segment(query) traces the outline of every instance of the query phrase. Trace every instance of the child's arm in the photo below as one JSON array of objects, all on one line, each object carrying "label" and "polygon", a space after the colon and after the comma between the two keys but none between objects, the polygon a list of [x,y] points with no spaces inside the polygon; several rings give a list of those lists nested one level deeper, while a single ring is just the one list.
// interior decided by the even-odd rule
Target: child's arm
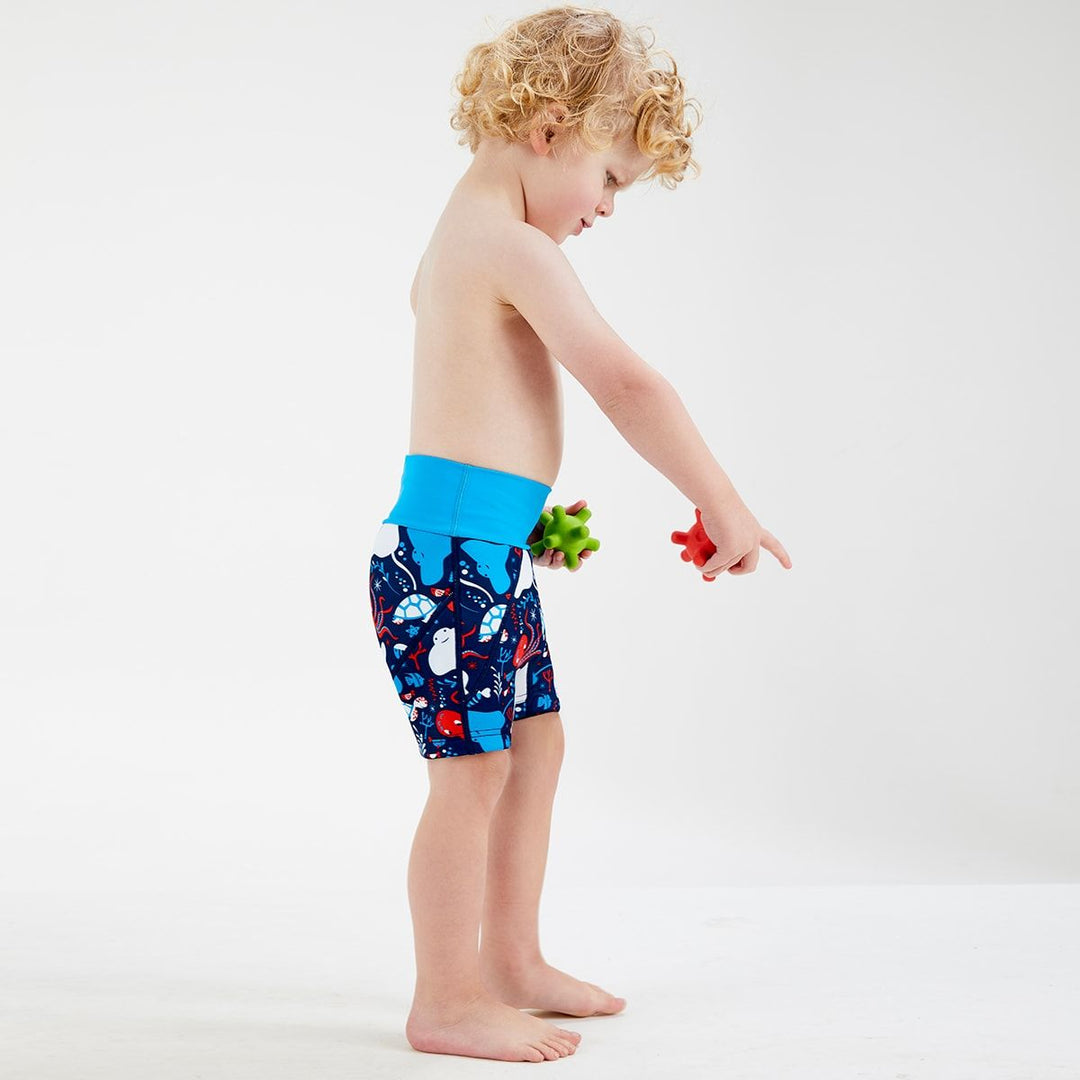
[{"label": "child's arm", "polygon": [[713,456],[672,385],[627,345],[598,313],[564,253],[546,234],[525,222],[514,222],[493,266],[500,297],[514,306],[560,363],[575,377],[632,447],[699,508],[706,509],[741,500],[723,469]]},{"label": "child's arm", "polygon": [[492,262],[499,297],[512,304],[528,322],[547,348],[587,391],[629,444],[701,510],[703,527],[717,549],[700,572],[710,578],[727,571],[738,575],[756,569],[760,546],[766,548],[789,570],[792,562],[780,542],[756,520],[709,449],[673,386],[629,347],[599,315],[561,249],[546,234],[524,222],[512,222]]},{"label": "child's arm", "polygon": [[410,292],[410,303],[415,317],[417,310],[418,289],[420,277],[420,269],[422,264],[422,260],[418,266],[414,277]]}]

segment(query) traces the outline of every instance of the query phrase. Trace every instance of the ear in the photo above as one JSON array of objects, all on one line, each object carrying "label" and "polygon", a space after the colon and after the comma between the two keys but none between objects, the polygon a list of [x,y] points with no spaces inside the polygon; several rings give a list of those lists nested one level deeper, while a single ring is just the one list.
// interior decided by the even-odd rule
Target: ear
[{"label": "ear", "polygon": [[566,106],[558,102],[554,102],[545,110],[530,133],[529,142],[536,153],[542,156],[547,154],[560,133],[559,126],[569,111]]}]

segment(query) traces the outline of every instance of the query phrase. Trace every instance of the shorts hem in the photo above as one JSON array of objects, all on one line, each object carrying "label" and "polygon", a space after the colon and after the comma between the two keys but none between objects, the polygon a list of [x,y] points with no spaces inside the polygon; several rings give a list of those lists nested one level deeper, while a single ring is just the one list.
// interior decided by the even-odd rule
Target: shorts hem
[{"label": "shorts hem", "polygon": [[561,711],[561,704],[557,699],[552,706],[548,708],[523,714],[519,716],[515,714],[514,723],[535,716],[543,715],[548,713]]}]

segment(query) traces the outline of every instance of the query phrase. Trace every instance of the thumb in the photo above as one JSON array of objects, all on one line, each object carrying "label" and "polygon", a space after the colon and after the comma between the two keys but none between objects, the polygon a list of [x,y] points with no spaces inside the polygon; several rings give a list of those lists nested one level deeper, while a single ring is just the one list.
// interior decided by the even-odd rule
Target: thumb
[{"label": "thumb", "polygon": [[741,560],[742,556],[738,555],[731,557],[719,558],[714,554],[699,571],[704,575],[710,577],[715,577],[726,571]]}]

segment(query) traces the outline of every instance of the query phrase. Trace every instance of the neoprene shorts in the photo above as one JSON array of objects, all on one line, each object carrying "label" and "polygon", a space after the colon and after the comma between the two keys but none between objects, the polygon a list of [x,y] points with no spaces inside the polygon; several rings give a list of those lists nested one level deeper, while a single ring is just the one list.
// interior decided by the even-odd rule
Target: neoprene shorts
[{"label": "neoprene shorts", "polygon": [[398,500],[377,531],[370,561],[370,601],[374,628],[399,699],[406,712],[422,757],[431,758],[466,755],[510,748],[513,721],[560,709],[531,552],[525,541],[539,519],[551,488],[534,479],[431,455],[406,454]]}]

